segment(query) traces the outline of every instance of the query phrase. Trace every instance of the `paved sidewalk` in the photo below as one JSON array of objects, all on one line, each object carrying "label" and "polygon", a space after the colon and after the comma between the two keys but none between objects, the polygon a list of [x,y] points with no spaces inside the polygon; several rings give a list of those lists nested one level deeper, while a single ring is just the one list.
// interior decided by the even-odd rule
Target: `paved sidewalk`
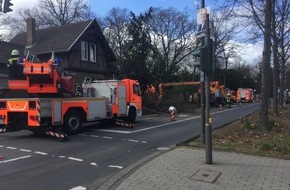
[{"label": "paved sidewalk", "polygon": [[254,156],[235,153],[213,151],[213,165],[205,164],[205,150],[203,149],[186,147],[176,147],[156,157],[139,168],[135,171],[127,178],[115,189],[120,190],[205,190],[209,189],[222,190],[280,190],[290,190],[290,161],[265,157]]}]

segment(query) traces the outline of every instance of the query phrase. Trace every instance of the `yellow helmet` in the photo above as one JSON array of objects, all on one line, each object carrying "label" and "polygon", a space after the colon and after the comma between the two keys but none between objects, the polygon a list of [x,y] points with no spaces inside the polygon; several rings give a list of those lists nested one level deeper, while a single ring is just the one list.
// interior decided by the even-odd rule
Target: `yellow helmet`
[{"label": "yellow helmet", "polygon": [[19,51],[17,50],[12,50],[12,51],[11,55],[15,55],[18,56],[19,55]]}]

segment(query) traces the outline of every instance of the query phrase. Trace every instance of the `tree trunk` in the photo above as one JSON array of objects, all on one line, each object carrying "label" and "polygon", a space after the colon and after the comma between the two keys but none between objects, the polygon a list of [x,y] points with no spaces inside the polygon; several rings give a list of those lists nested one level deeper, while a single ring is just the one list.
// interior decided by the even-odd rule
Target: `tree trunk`
[{"label": "tree trunk", "polygon": [[[273,72],[273,104],[274,112],[277,116],[279,114],[278,105],[278,95],[279,77],[279,69],[278,52],[278,43],[279,43],[276,30],[276,19],[275,15],[276,14],[272,14],[272,27],[273,45],[273,63],[274,67]],[[273,13],[275,12],[275,1],[273,1],[272,10],[273,8]]]},{"label": "tree trunk", "polygon": [[269,126],[268,107],[268,102],[270,95],[270,90],[269,85],[270,83],[269,78],[271,51],[271,14],[272,10],[271,5],[272,1],[270,0],[266,0],[265,9],[265,16],[264,41],[263,58],[262,73],[261,90],[262,98],[260,114],[260,120],[261,128],[264,130],[269,130]]}]

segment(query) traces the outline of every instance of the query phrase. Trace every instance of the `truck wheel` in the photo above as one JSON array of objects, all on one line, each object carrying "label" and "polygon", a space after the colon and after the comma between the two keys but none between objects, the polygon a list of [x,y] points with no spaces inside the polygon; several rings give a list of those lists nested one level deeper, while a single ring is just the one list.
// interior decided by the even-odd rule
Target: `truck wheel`
[{"label": "truck wheel", "polygon": [[65,116],[64,120],[64,124],[63,128],[65,133],[70,134],[75,134],[79,132],[81,128],[82,124],[82,119],[79,113],[71,111],[69,111]]},{"label": "truck wheel", "polygon": [[132,108],[130,108],[129,111],[128,115],[125,120],[126,121],[131,123],[135,123],[137,114],[136,115],[136,110]]}]

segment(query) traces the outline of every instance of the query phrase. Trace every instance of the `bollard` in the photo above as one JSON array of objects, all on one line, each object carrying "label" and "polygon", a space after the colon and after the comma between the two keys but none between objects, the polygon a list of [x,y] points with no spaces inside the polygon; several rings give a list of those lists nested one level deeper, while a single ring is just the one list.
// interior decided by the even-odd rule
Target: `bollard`
[{"label": "bollard", "polygon": [[223,105],[219,104],[219,111],[222,111],[222,106]]},{"label": "bollard", "polygon": [[172,123],[174,120],[175,115],[174,111],[171,111],[170,115],[171,121]]},{"label": "bollard", "polygon": [[175,115],[177,112],[176,108],[174,106],[170,106],[169,109],[170,114],[170,118],[171,122],[175,121],[175,118],[174,120],[175,116]]}]

